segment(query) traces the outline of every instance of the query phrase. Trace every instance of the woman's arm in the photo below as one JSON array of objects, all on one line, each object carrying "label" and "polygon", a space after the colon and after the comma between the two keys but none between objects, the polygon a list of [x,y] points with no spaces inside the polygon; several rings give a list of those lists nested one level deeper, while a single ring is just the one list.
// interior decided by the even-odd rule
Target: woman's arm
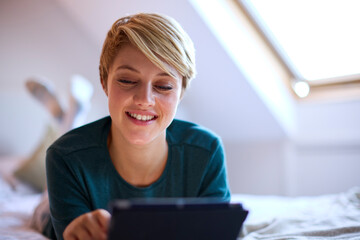
[{"label": "woman's arm", "polygon": [[96,210],[92,212],[91,204],[86,189],[86,185],[74,168],[68,164],[65,157],[53,148],[49,148],[46,159],[47,179],[49,198],[51,218],[57,239],[63,239],[63,234],[66,228],[66,236],[70,237],[75,233],[77,234],[83,232],[83,226],[87,225],[91,230],[97,229],[97,227],[93,227],[97,224],[100,229],[106,229],[106,222],[110,214],[104,210]]},{"label": "woman's arm", "polygon": [[216,139],[212,144],[212,148],[210,159],[204,172],[203,180],[201,186],[199,197],[216,197],[220,198],[225,201],[230,201],[230,190],[228,184],[226,164],[225,156],[222,144],[220,140]]}]

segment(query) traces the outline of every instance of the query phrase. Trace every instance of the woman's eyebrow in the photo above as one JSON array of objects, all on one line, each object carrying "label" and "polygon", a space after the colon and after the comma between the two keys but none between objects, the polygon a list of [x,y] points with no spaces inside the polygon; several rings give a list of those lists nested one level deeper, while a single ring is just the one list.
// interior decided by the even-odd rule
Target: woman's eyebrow
[{"label": "woman's eyebrow", "polygon": [[165,72],[161,72],[156,75],[158,76],[162,76],[169,77],[173,77],[171,75]]},{"label": "woman's eyebrow", "polygon": [[[123,69],[133,71],[133,72],[140,73],[140,71],[129,65],[121,65],[117,67],[116,70],[119,70]],[[161,72],[157,74],[157,76],[172,77],[174,77],[169,74],[170,73],[165,72]]]},{"label": "woman's eyebrow", "polygon": [[141,72],[136,69],[128,65],[121,65],[117,67],[116,70],[120,70],[123,69],[133,71],[137,73],[139,73]]}]

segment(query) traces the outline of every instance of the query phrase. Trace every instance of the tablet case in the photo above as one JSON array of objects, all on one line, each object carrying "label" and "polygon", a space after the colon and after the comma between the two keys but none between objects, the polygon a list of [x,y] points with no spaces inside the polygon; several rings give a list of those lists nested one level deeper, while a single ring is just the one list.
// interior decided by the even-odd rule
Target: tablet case
[{"label": "tablet case", "polygon": [[108,235],[108,240],[142,240],[146,239],[167,240],[199,240],[203,239],[210,240],[235,240],[238,236],[243,223],[247,217],[248,211],[244,210],[240,203],[229,203],[213,198],[168,198],[164,199],[154,198],[142,199],[120,200],[115,201],[110,204],[110,210],[112,215]]}]

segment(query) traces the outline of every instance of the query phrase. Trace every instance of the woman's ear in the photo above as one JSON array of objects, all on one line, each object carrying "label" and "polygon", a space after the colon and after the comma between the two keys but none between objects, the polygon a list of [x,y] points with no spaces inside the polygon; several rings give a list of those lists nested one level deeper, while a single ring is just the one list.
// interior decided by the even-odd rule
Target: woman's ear
[{"label": "woman's ear", "polygon": [[108,96],[107,86],[107,82],[105,82],[101,77],[101,84],[104,91],[107,96]]}]

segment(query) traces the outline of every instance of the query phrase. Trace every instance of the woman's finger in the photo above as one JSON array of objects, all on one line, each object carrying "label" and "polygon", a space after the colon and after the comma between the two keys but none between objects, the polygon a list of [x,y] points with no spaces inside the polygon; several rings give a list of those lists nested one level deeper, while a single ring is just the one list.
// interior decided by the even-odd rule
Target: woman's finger
[{"label": "woman's finger", "polygon": [[107,237],[107,222],[108,212],[105,210],[100,209],[91,212],[87,215],[85,220],[84,222],[84,226],[90,234],[92,240],[93,239],[100,240],[104,239],[105,240]]},{"label": "woman's finger", "polygon": [[108,221],[110,218],[110,214],[106,210],[100,209],[82,215],[73,220],[67,227],[64,232],[63,236],[65,240],[74,240],[91,239],[102,240],[107,238],[107,229]]},{"label": "woman's finger", "polygon": [[95,215],[94,215],[98,223],[104,231],[105,232],[107,232],[109,223],[110,222],[111,214],[107,211],[103,209],[98,209],[97,211],[96,209]]}]

